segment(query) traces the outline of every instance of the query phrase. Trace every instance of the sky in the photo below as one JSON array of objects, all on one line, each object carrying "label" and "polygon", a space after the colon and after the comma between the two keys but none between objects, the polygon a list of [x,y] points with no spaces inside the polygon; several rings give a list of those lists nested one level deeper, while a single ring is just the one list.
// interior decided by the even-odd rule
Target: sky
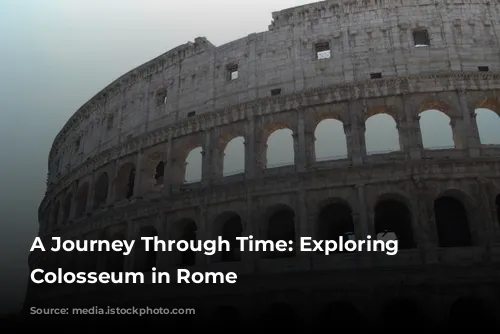
[{"label": "sky", "polygon": [[[45,191],[48,152],[55,136],[72,114],[93,95],[127,71],[177,46],[200,36],[206,37],[217,46],[252,33],[266,31],[271,19],[271,12],[312,2],[308,0],[236,1],[210,0],[159,1],[145,0],[0,0],[0,151],[2,159],[0,174],[3,190],[0,194],[0,209],[4,233],[0,234],[0,300],[4,301],[0,307],[0,313],[16,311],[22,306],[28,275],[27,259],[30,247],[38,232],[37,209]],[[342,126],[331,121],[323,123],[318,131],[318,158],[340,157],[345,154],[342,145],[333,148],[330,142],[341,140]],[[379,131],[366,135],[374,152],[396,149],[397,138],[379,129],[383,125],[395,131],[395,125],[382,116],[373,121]],[[293,150],[290,133],[284,131],[276,136],[274,144],[269,143],[270,164],[277,165],[289,162],[291,157],[284,156],[285,148]],[[440,146],[452,145],[445,137],[446,131],[431,130],[432,142]],[[195,178],[200,169],[188,161],[187,178]],[[242,166],[228,162],[227,173],[238,171]],[[384,134],[378,141],[369,138],[378,134]],[[428,124],[436,130],[436,122],[430,119]],[[483,123],[490,124],[491,116]],[[192,159],[199,159],[199,151]],[[236,142],[234,152],[238,151]]]}]

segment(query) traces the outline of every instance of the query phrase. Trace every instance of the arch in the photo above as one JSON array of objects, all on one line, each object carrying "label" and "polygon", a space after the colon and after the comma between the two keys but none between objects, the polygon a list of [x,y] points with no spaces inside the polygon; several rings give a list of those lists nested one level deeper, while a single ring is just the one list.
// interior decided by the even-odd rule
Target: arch
[{"label": "arch", "polygon": [[499,193],[496,197],[495,201],[496,207],[497,219],[499,226],[500,224],[500,195]]},{"label": "arch", "polygon": [[[173,233],[174,240],[180,240],[191,241],[195,242],[197,239],[197,226],[195,221],[191,219],[186,218],[179,221],[175,224],[175,229]],[[177,265],[183,267],[192,266],[196,264],[196,253],[191,250],[186,250],[186,251],[178,253]]]},{"label": "arch", "polygon": [[60,202],[58,201],[57,200],[54,207],[54,211],[52,213],[52,227],[54,227],[58,226],[59,222],[60,206]]},{"label": "arch", "polygon": [[335,301],[326,305],[326,307],[319,313],[318,330],[325,332],[332,332],[332,333],[345,328],[349,328],[350,331],[367,328],[367,321],[356,307],[347,301]]},{"label": "arch", "polygon": [[423,110],[419,115],[419,124],[421,133],[423,149],[434,149],[453,148],[457,145],[454,140],[454,135],[450,117],[442,111],[434,109]]},{"label": "arch", "polygon": [[107,201],[109,185],[109,177],[107,173],[103,171],[98,177],[94,184],[94,201],[93,206],[94,208],[98,208],[105,205]]},{"label": "arch", "polygon": [[155,169],[155,176],[154,174],[155,181],[155,185],[163,185],[164,180],[165,164],[163,160],[162,160],[160,161],[159,161]]},{"label": "arch", "polygon": [[157,252],[151,251],[146,251],[145,245],[145,241],[141,240],[142,237],[157,237],[158,235],[157,229],[151,226],[147,226],[141,228],[136,239],[136,245],[134,251],[134,260],[135,271],[142,272],[147,272],[151,271],[153,267],[156,267],[157,259]]},{"label": "arch", "polygon": [[299,315],[291,305],[281,302],[272,304],[270,306],[262,316],[262,320],[260,323],[270,329],[275,329],[280,331],[278,332],[294,331],[292,332],[300,331],[301,326],[300,317]]},{"label": "arch", "polygon": [[354,224],[352,216],[352,210],[348,205],[341,201],[332,201],[321,209],[318,216],[318,239],[329,240],[339,240],[340,236],[346,239],[354,239],[355,237]]},{"label": "arch", "polygon": [[233,175],[240,174],[245,172],[245,138],[241,135],[230,140],[227,144],[224,149],[223,168],[223,177]]},{"label": "arch", "polygon": [[284,166],[289,165],[294,165],[295,161],[295,157],[293,131],[288,128],[282,128],[275,131],[271,133],[267,139],[267,144],[265,164],[266,168],[271,168]]},{"label": "arch", "polygon": [[367,154],[382,153],[386,153],[396,151],[400,151],[401,149],[399,133],[395,119],[390,115],[386,113],[378,113],[368,118],[365,122],[365,145]]},{"label": "arch", "polygon": [[445,195],[437,198],[434,202],[434,211],[439,243],[439,247],[460,247],[472,245],[472,241],[467,210],[461,201],[450,195]]},{"label": "arch", "polygon": [[115,200],[118,201],[122,200],[129,199],[134,195],[135,185],[135,177],[136,169],[134,163],[126,163],[121,166],[119,170],[117,175],[116,186],[116,196]]},{"label": "arch", "polygon": [[406,205],[402,201],[391,198],[393,196],[384,196],[379,199],[374,209],[375,219],[374,223],[375,225],[375,231],[378,239],[382,239],[390,233],[393,233],[394,239],[398,240],[398,245],[399,249],[410,249],[416,247],[414,240],[412,226],[411,212]]},{"label": "arch", "polygon": [[78,189],[77,194],[75,200],[75,216],[78,217],[82,216],[86,212],[87,208],[87,204],[88,198],[89,187],[88,183],[85,183]]},{"label": "arch", "polygon": [[476,114],[476,121],[479,137],[481,144],[486,145],[500,145],[500,131],[497,130],[500,128],[500,115],[490,109],[484,108],[479,108],[475,110]]},{"label": "arch", "polygon": [[382,309],[379,315],[379,325],[380,329],[393,327],[394,323],[403,324],[408,328],[421,330],[426,328],[427,322],[428,320],[420,305],[414,301],[406,298],[398,297],[387,303]]},{"label": "arch", "polygon": [[346,137],[344,129],[344,125],[341,121],[331,118],[321,120],[317,125],[314,132],[315,142],[315,153],[316,161],[334,160],[347,158],[348,153]]},{"label": "arch", "polygon": [[215,225],[222,239],[230,242],[230,250],[220,253],[220,262],[235,262],[241,260],[241,254],[239,244],[236,239],[236,237],[241,237],[243,229],[242,224],[241,217],[237,213],[231,212],[225,212],[220,215],[216,220]]},{"label": "arch", "polygon": [[184,183],[195,183],[201,181],[202,177],[202,166],[203,162],[202,155],[203,151],[201,145],[191,150],[188,154],[185,161],[185,166]]},{"label": "arch", "polygon": [[64,202],[63,211],[63,216],[62,220],[63,224],[67,223],[69,220],[71,216],[72,203],[73,197],[71,192],[67,194]]},{"label": "arch", "polygon": [[[267,239],[276,242],[280,240],[291,241],[295,243],[296,239],[295,224],[295,214],[293,210],[286,205],[279,204],[268,210],[267,229]],[[282,258],[295,256],[295,247],[292,251],[286,252],[270,251],[266,252],[266,258]]]},{"label": "arch", "polygon": [[[123,272],[124,270],[124,256],[122,252],[109,252],[106,256],[106,270],[110,272],[116,272],[114,273]],[[126,240],[125,234],[120,232],[119,232],[110,237],[109,241],[122,240]]]},{"label": "arch", "polygon": [[241,324],[241,317],[240,312],[236,308],[232,306],[224,305],[225,306],[220,306],[215,309],[210,319],[210,325],[211,329],[215,329],[218,331],[223,333],[232,331],[237,332],[241,329],[239,327]]},{"label": "arch", "polygon": [[454,329],[461,329],[465,328],[470,329],[488,329],[490,330],[496,328],[495,317],[491,306],[480,298],[474,297],[460,297],[450,306],[450,327]]}]

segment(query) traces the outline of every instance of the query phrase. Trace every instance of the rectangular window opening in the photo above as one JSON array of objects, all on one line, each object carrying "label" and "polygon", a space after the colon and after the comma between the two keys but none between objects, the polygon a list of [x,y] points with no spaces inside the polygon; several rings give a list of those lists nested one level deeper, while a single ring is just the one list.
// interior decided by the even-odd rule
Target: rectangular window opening
[{"label": "rectangular window opening", "polygon": [[279,88],[275,89],[272,89],[271,92],[271,96],[276,96],[281,94],[281,89]]},{"label": "rectangular window opening", "polygon": [[478,71],[483,72],[487,72],[489,71],[489,67],[487,66],[479,66],[478,69]]},{"label": "rectangular window opening", "polygon": [[110,115],[107,119],[107,129],[108,131],[112,129],[113,127],[114,119],[113,115]]},{"label": "rectangular window opening", "polygon": [[239,75],[238,69],[238,65],[234,64],[232,65],[228,65],[227,68],[228,75],[227,73],[228,79],[227,77],[228,81],[232,81],[238,79]]},{"label": "rectangular window opening", "polygon": [[328,42],[320,42],[322,43],[317,43],[315,46],[315,51],[316,59],[319,60],[323,59],[327,59],[331,58],[331,51],[330,46]]},{"label": "rectangular window opening", "polygon": [[371,79],[378,79],[382,78],[382,74],[379,72],[375,73],[371,73],[370,76]]},{"label": "rectangular window opening", "polygon": [[425,47],[430,46],[430,40],[429,35],[427,30],[423,29],[418,29],[420,30],[414,30],[413,33],[414,46],[417,47]]},{"label": "rectangular window opening", "polygon": [[163,105],[167,103],[167,91],[166,89],[162,89],[158,91],[157,90],[156,97],[156,102],[157,106],[159,106]]},{"label": "rectangular window opening", "polygon": [[79,138],[75,140],[75,152],[79,151],[81,142],[81,139]]},{"label": "rectangular window opening", "polygon": [[196,112],[194,111],[190,111],[189,113],[188,111],[187,117],[189,118],[195,116]]}]

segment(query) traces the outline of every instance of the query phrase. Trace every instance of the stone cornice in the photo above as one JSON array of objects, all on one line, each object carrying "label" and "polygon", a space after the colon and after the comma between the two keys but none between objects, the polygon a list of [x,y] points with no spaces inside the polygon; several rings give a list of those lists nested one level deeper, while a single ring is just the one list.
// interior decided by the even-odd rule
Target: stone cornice
[{"label": "stone cornice", "polygon": [[328,104],[340,103],[350,101],[390,96],[405,95],[420,93],[429,93],[467,90],[471,91],[500,89],[500,72],[447,72],[423,75],[400,77],[391,77],[354,83],[339,84],[316,88],[301,92],[272,97],[267,97],[210,112],[169,124],[138,136],[93,156],[89,156],[85,162],[75,167],[68,173],[60,178],[58,183],[47,189],[44,199],[40,207],[44,206],[48,197],[59,192],[71,184],[74,180],[79,179],[97,169],[118,158],[161,143],[201,131],[244,120],[251,116],[260,116]]}]

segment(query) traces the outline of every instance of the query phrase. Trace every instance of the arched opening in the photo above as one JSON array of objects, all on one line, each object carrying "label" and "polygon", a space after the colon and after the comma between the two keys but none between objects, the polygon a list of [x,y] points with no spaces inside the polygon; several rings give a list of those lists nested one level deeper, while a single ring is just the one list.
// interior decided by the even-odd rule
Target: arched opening
[{"label": "arched opening", "polygon": [[477,330],[482,329],[494,330],[497,326],[492,308],[479,298],[473,297],[463,297],[455,301],[450,308],[450,328],[463,330],[464,328]]},{"label": "arched opening", "polygon": [[190,151],[186,158],[185,163],[186,163],[185,172],[184,183],[193,183],[200,182],[202,178],[202,147],[197,147]]},{"label": "arched opening", "polygon": [[498,223],[500,226],[500,194],[498,194],[495,201],[496,206],[497,218]]},{"label": "arched opening", "polygon": [[164,179],[165,163],[162,161],[160,161],[157,165],[155,170],[155,174],[154,176],[156,183],[155,181],[155,185],[163,185]]},{"label": "arched opening", "polygon": [[[268,220],[267,240],[275,242],[282,240],[288,242],[292,240],[294,244],[296,240],[295,235],[295,214],[293,210],[288,207],[284,206],[278,206],[270,216]],[[273,251],[269,251],[265,254],[267,258],[284,258],[291,257],[295,256],[295,247],[292,246],[293,250],[285,252]]]},{"label": "arched opening", "polygon": [[366,320],[359,311],[351,303],[343,301],[337,301],[328,304],[324,310],[319,314],[318,329],[326,333],[330,332],[331,333],[337,332],[349,328],[350,331],[363,329],[367,328],[367,324]]},{"label": "arched opening", "polygon": [[[188,242],[197,240],[197,226],[195,222],[189,218],[178,223],[176,234],[177,238],[174,240],[184,240]],[[187,250],[180,253],[179,259],[177,264],[181,267],[187,267],[192,266],[196,264],[196,252],[191,250]]]},{"label": "arched opening", "polygon": [[221,306],[216,308],[212,315],[211,319],[210,324],[211,329],[217,330],[219,332],[225,333],[230,331],[239,332],[241,324],[241,318],[240,314],[237,309],[231,306]]},{"label": "arched opening", "polygon": [[70,194],[67,194],[64,202],[63,213],[63,220],[62,218],[63,224],[64,224],[68,222],[70,218],[71,214],[72,204],[73,196],[72,198],[72,193],[68,193]]},{"label": "arched opening", "polygon": [[266,168],[271,168],[280,167],[288,165],[292,165],[295,163],[294,144],[293,131],[289,129],[280,129],[275,131],[269,136],[267,141],[266,164]]},{"label": "arched opening", "polygon": [[77,217],[81,217],[86,212],[87,208],[87,204],[88,194],[89,188],[88,183],[83,184],[78,190],[77,195],[75,199],[76,200],[75,215]]},{"label": "arched opening", "polygon": [[333,240],[338,241],[341,236],[345,240],[355,240],[354,224],[352,217],[352,212],[349,206],[343,203],[331,203],[321,209],[319,214],[318,235],[317,239],[326,240]]},{"label": "arched opening", "polygon": [[375,232],[379,240],[388,240],[384,238],[391,234],[394,236],[394,240],[398,240],[398,249],[410,249],[415,247],[415,245],[411,223],[411,213],[407,206],[399,201],[386,199],[388,200],[382,200],[378,202],[375,208]]},{"label": "arched opening", "polygon": [[419,305],[414,301],[404,298],[398,298],[386,304],[380,313],[379,319],[379,325],[380,329],[394,328],[395,324],[404,324],[408,328],[422,330],[426,328],[427,322],[427,318]]},{"label": "arched opening", "polygon": [[222,239],[229,241],[230,245],[230,251],[225,251],[220,254],[220,262],[235,262],[241,260],[241,254],[239,246],[239,242],[237,242],[236,237],[241,237],[243,228],[241,219],[239,215],[235,213],[224,213],[217,219],[218,221],[217,225],[221,225],[221,235]]},{"label": "arched opening", "polygon": [[437,149],[454,148],[455,146],[453,131],[450,123],[451,119],[444,113],[438,110],[426,110],[421,113],[419,122],[422,139],[423,148],[430,149]]},{"label": "arched opening", "polygon": [[317,126],[314,133],[315,139],[315,153],[316,161],[322,161],[342,159],[347,158],[348,155],[346,138],[343,124],[341,121],[334,119],[324,119]]},{"label": "arched opening", "polygon": [[300,317],[297,313],[292,306],[284,303],[276,303],[271,305],[267,311],[263,314],[261,324],[269,329],[274,329],[280,332],[284,332],[288,331],[299,332],[302,326],[301,327]]},{"label": "arched opening", "polygon": [[[140,272],[147,272],[151,271],[153,267],[156,267],[157,259],[157,252],[152,250],[146,251],[146,242],[140,239],[143,237],[157,237],[158,235],[157,230],[153,227],[149,226],[147,227],[142,227],[139,232],[138,236],[136,240],[134,252],[134,264],[136,268],[135,271]],[[149,244],[151,245],[151,241]]]},{"label": "arched opening", "polygon": [[109,179],[108,175],[105,171],[104,173],[100,174],[95,183],[94,188],[94,202],[93,204],[94,208],[98,208],[102,206],[106,205],[108,194],[109,183]]},{"label": "arched opening", "polygon": [[125,163],[119,170],[117,175],[116,186],[116,196],[115,200],[119,201],[121,200],[130,199],[134,195],[135,181],[135,176],[136,170],[134,164],[130,163]]},{"label": "arched opening", "polygon": [[484,145],[500,145],[500,131],[497,130],[500,128],[500,118],[498,114],[493,111],[489,109],[483,108],[477,108],[476,111],[476,121],[479,134],[480,142]]},{"label": "arched opening", "polygon": [[[108,272],[113,272],[117,273],[119,272],[123,272],[124,268],[124,256],[122,252],[116,252],[112,251],[114,252],[108,252],[106,255],[106,267]],[[121,241],[126,240],[125,235],[122,233],[115,233],[110,239],[110,241],[120,240]]]},{"label": "arched opening", "polygon": [[368,154],[387,153],[401,150],[399,134],[396,122],[391,115],[383,113],[379,113],[368,118],[365,123],[365,142],[367,155]]},{"label": "arched opening", "polygon": [[60,203],[61,202],[57,201],[54,207],[54,210],[52,214],[52,226],[53,228],[58,226],[59,221],[60,207]]},{"label": "arched opening", "polygon": [[463,204],[458,200],[449,196],[444,196],[435,200],[434,205],[435,218],[440,247],[457,247],[470,246],[472,242],[467,212]]},{"label": "arched opening", "polygon": [[227,145],[224,151],[223,168],[223,177],[233,175],[240,174],[245,172],[245,141],[244,137],[240,136],[232,139]]}]

